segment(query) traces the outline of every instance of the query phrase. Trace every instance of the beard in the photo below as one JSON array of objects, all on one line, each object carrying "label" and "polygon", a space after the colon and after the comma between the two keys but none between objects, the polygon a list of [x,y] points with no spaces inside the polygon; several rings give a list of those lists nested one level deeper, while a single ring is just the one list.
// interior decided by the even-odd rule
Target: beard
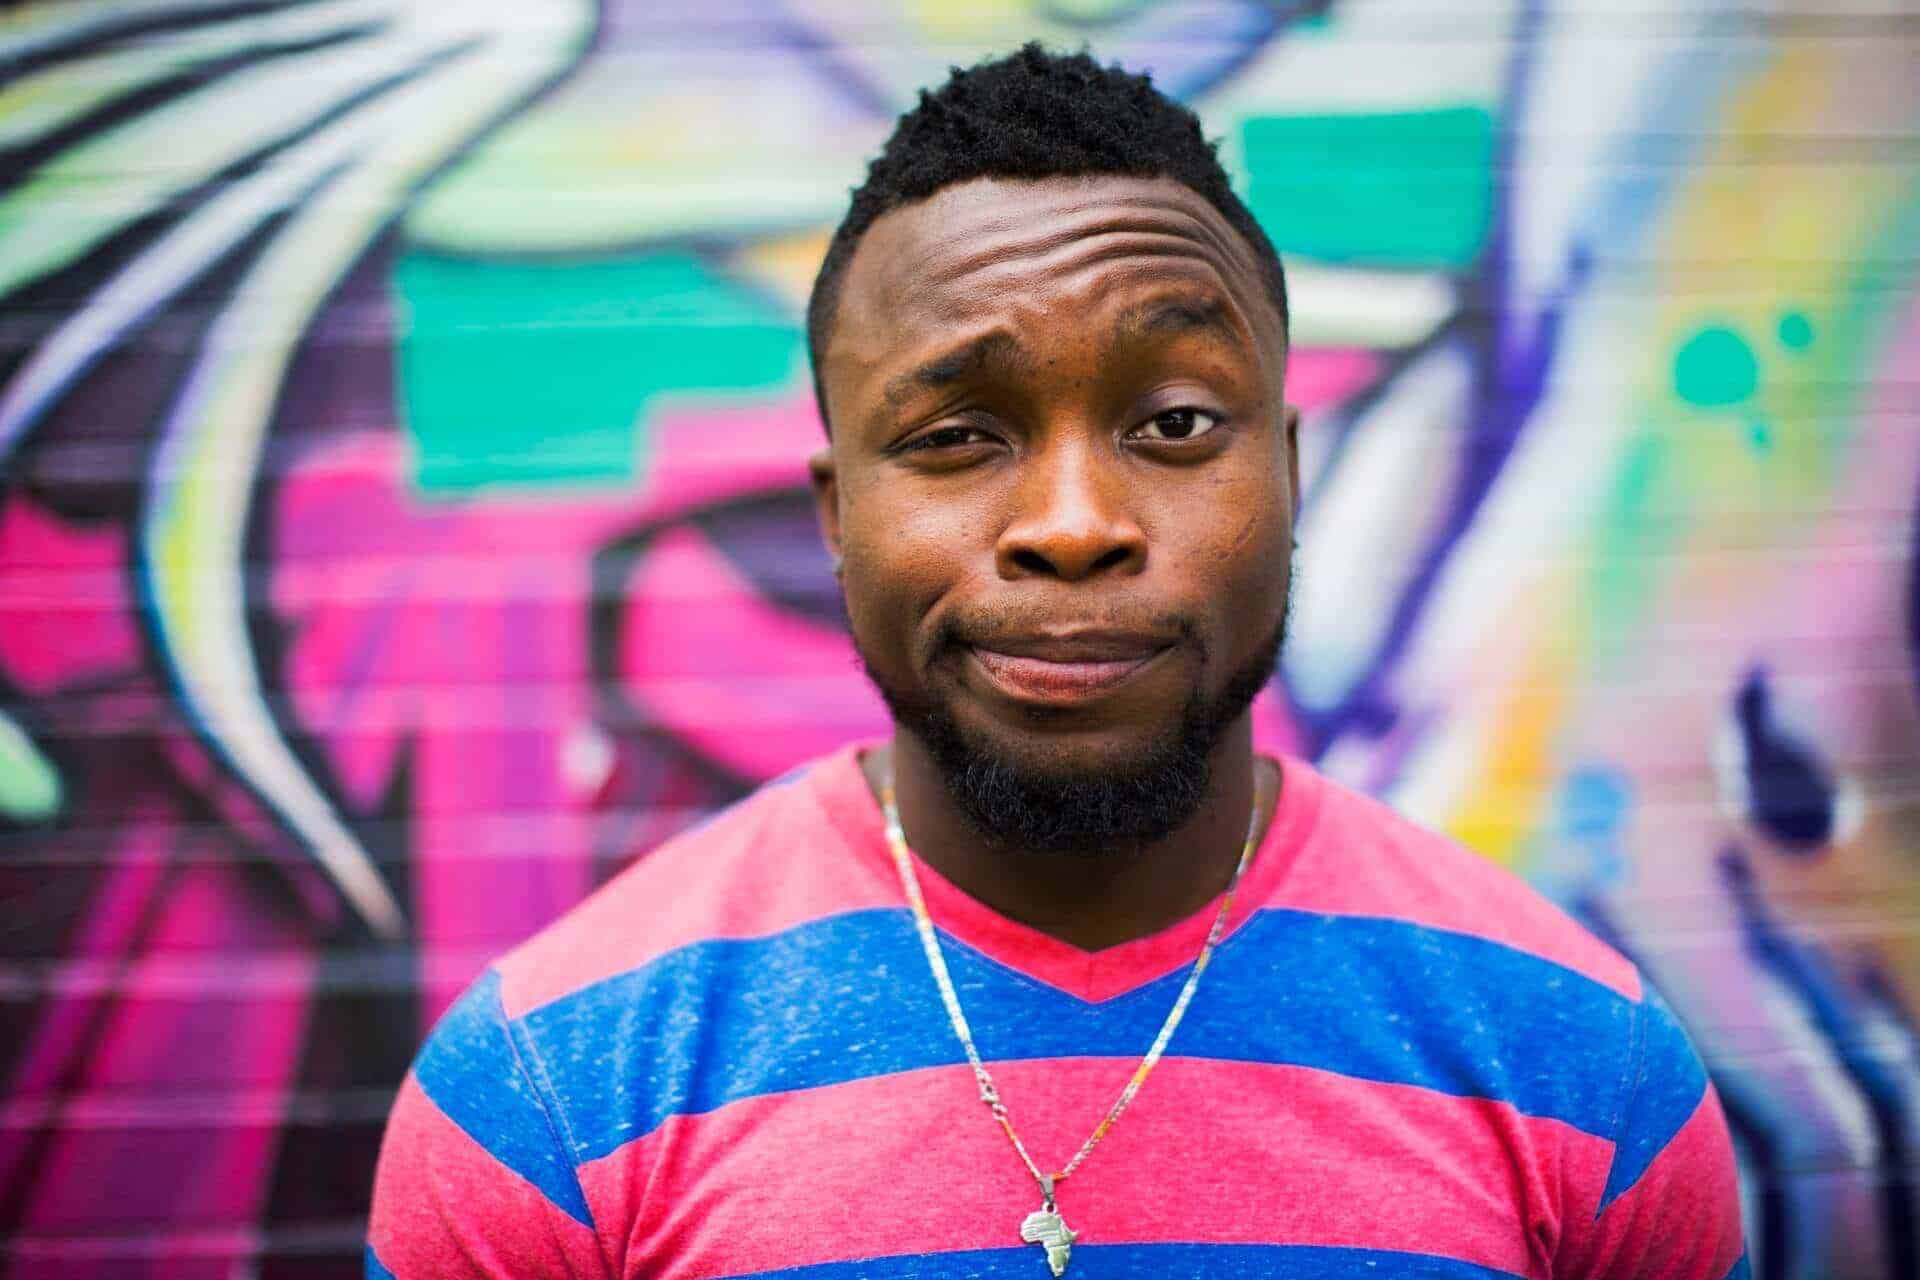
[{"label": "beard", "polygon": [[863,664],[899,727],[916,736],[940,771],[946,790],[972,827],[992,844],[1034,852],[1091,856],[1129,851],[1164,838],[1191,820],[1211,791],[1213,751],[1272,676],[1285,639],[1288,619],[1285,609],[1280,620],[1247,661],[1230,675],[1220,692],[1209,698],[1196,687],[1177,719],[1128,765],[1075,772],[1034,768],[1012,760],[970,737],[960,726],[947,703],[924,690],[890,688],[861,653]]}]

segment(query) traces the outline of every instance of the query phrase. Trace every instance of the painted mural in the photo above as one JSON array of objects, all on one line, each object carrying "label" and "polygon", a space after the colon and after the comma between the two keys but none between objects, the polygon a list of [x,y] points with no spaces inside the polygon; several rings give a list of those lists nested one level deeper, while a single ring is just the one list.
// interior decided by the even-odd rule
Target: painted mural
[{"label": "painted mural", "polygon": [[1142,67],[1197,108],[1291,269],[1307,483],[1294,640],[1258,711],[1260,734],[1518,869],[1641,962],[1691,1026],[1731,1113],[1760,1277],[1920,1275],[1920,545],[1920,17],[1898,0],[699,0],[100,0],[10,6],[0,18],[0,1275],[272,1278],[356,1274],[371,1166],[390,1094],[431,1020],[486,962],[701,813],[885,720],[852,659],[801,468],[818,435],[799,332],[804,293],[851,184],[917,86],[1033,35]]}]

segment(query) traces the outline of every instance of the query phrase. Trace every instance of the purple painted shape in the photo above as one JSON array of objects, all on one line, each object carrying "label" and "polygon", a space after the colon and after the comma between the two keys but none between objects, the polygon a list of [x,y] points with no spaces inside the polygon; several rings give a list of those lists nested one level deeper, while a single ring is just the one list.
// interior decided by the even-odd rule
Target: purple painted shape
[{"label": "purple painted shape", "polygon": [[[1392,674],[1412,642],[1438,587],[1440,576],[1460,539],[1468,532],[1541,400],[1556,356],[1567,302],[1577,295],[1588,273],[1584,260],[1573,261],[1560,292],[1533,313],[1510,296],[1513,244],[1511,192],[1514,139],[1501,133],[1491,170],[1498,185],[1487,243],[1462,294],[1460,315],[1444,340],[1468,344],[1474,383],[1461,435],[1465,449],[1444,514],[1414,568],[1363,674],[1333,707],[1304,714],[1311,749],[1317,756],[1346,732],[1372,738],[1388,731],[1399,713],[1387,689]],[[1544,11],[1539,0],[1527,0],[1515,25],[1504,109],[1514,118],[1523,115]],[[1491,329],[1481,328],[1481,317],[1491,317]]]}]

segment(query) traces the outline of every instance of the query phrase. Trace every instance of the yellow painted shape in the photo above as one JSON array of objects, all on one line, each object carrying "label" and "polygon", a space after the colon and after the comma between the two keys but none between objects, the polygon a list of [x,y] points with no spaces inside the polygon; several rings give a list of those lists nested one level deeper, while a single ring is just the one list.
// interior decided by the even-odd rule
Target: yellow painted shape
[{"label": "yellow painted shape", "polygon": [[1516,868],[1529,841],[1540,828],[1550,789],[1558,777],[1556,746],[1569,701],[1569,669],[1546,640],[1555,630],[1548,626],[1529,645],[1524,661],[1509,679],[1491,720],[1496,727],[1456,811],[1443,822],[1445,831],[1504,867]]}]

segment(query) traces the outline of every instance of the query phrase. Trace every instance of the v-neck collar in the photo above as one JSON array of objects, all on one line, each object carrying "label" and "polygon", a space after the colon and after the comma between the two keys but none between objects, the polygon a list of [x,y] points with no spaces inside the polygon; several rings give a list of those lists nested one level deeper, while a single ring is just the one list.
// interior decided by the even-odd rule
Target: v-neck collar
[{"label": "v-neck collar", "polygon": [[[1198,954],[1220,905],[1217,896],[1193,913],[1150,935],[1091,952],[1006,916],[957,887],[917,855],[912,856],[932,920],[940,932],[1017,973],[1088,1002],[1102,1002],[1126,994],[1190,964]],[[1305,763],[1289,757],[1278,762],[1282,784],[1274,815],[1237,892],[1223,939],[1232,936],[1260,906],[1271,900],[1297,864],[1321,805],[1323,780]],[[865,873],[882,876],[906,906],[886,839],[883,814],[860,769],[860,755],[880,744],[868,741],[842,748],[810,771],[809,780],[832,823]]]}]

